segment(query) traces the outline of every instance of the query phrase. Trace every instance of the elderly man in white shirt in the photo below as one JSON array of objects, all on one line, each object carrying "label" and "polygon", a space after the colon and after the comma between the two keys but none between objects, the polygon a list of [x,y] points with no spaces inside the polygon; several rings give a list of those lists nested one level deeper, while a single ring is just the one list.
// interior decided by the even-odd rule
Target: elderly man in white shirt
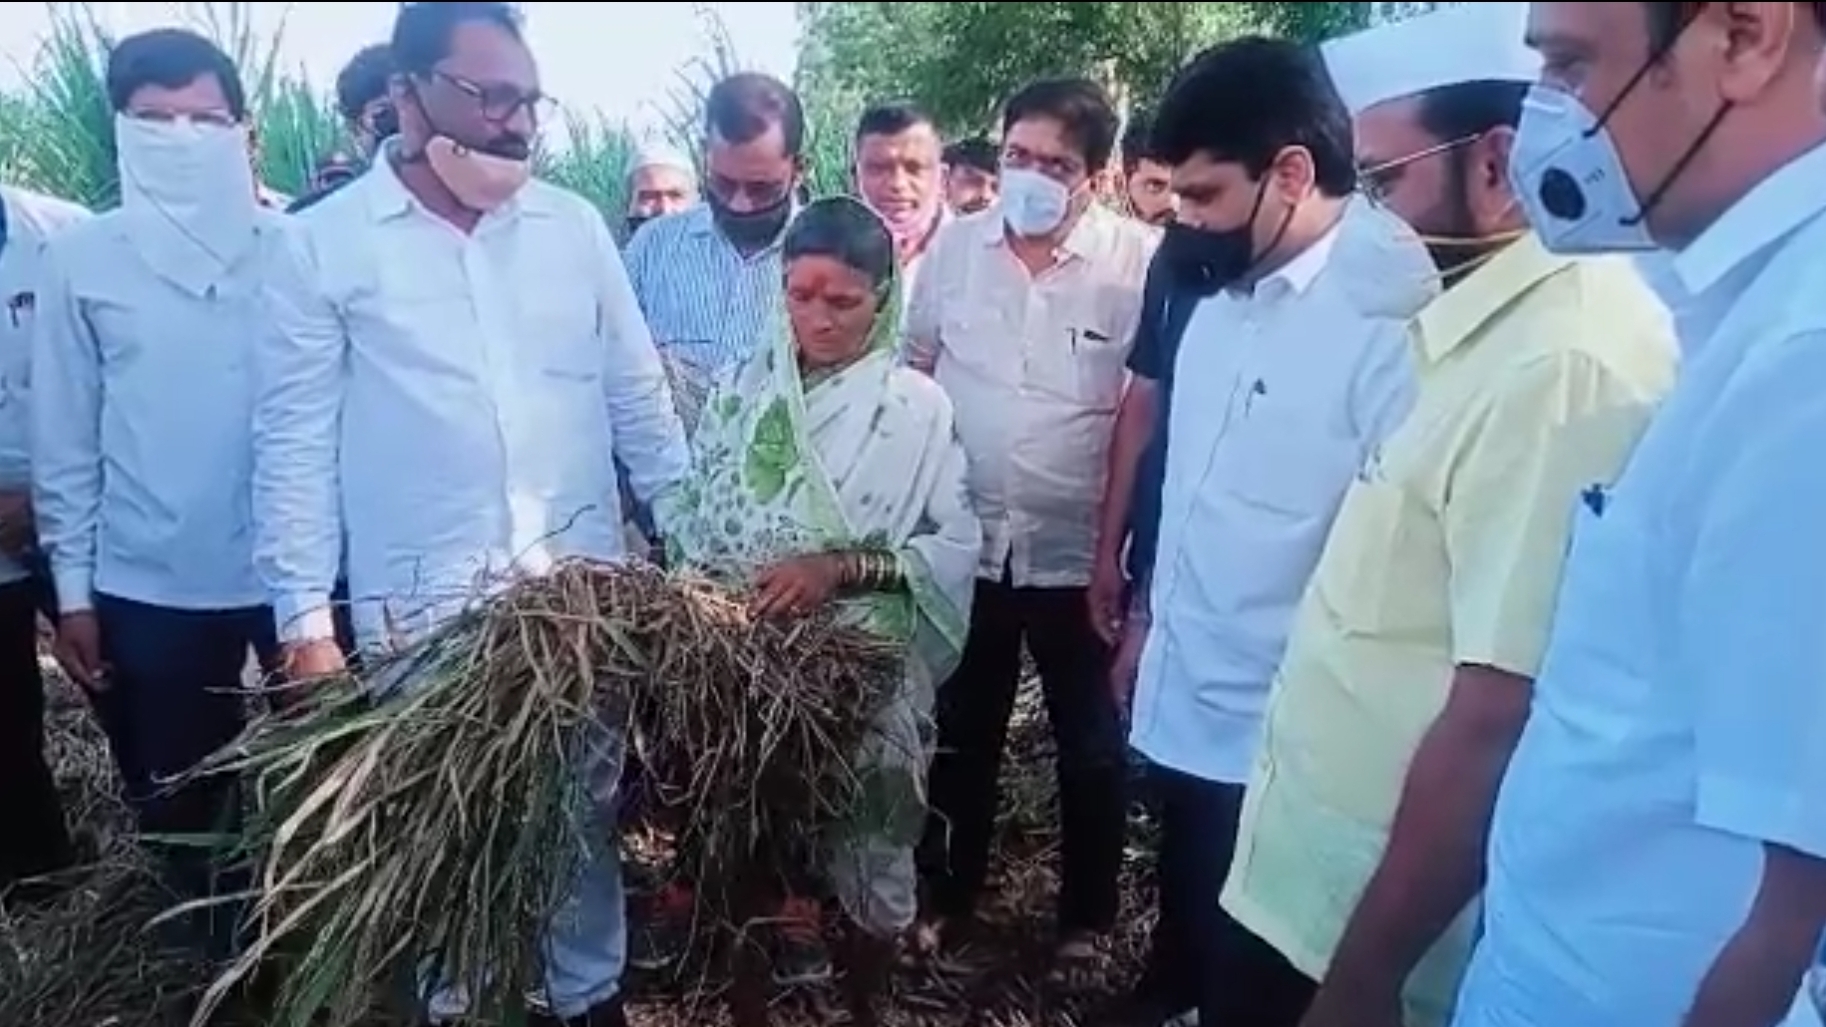
[{"label": "elderly man in white shirt", "polygon": [[[92,700],[142,831],[149,836],[214,833],[232,825],[239,810],[231,780],[216,778],[173,789],[167,782],[234,738],[242,725],[245,696],[239,693],[250,647],[269,659],[274,650],[271,620],[253,565],[249,502],[252,349],[266,322],[260,298],[262,240],[278,232],[282,216],[260,208],[250,165],[246,95],[232,60],[215,44],[188,30],[160,29],[123,39],[110,53],[106,79],[113,105],[123,205],[52,238],[41,260],[32,362],[32,471],[35,512],[57,590],[59,660]],[[193,898],[216,886],[209,853],[193,845],[159,846],[172,887]],[[231,914],[174,923],[191,943],[224,955],[232,941]]]},{"label": "elderly man in white shirt", "polygon": [[49,237],[90,217],[85,208],[0,183],[0,383],[0,782],[0,822],[10,826],[0,845],[0,903],[24,897],[30,886],[13,891],[16,884],[67,868],[75,857],[53,776],[45,758],[45,700],[37,652],[39,610],[47,605],[47,582],[33,572],[38,559],[31,495],[27,413],[30,393],[30,356],[43,248]]},{"label": "elderly man in white shirt", "polygon": [[[338,667],[328,603],[345,529],[356,635],[364,647],[411,642],[505,574],[540,573],[565,556],[624,558],[613,455],[625,461],[634,493],[654,505],[662,528],[689,455],[659,361],[606,223],[581,197],[530,178],[531,141],[543,97],[514,4],[408,4],[392,34],[401,133],[369,173],[300,217],[288,251],[276,263],[268,295],[277,330],[259,354],[254,490],[260,571],[272,594],[291,669],[302,676]],[[622,897],[607,797],[594,787],[601,839],[552,923],[546,946],[545,1018],[595,1027],[626,1024],[619,993],[625,946]],[[462,996],[432,995],[432,1017],[462,1017]]]},{"label": "elderly man in white shirt", "polygon": [[1004,107],[1001,203],[943,225],[923,260],[905,320],[908,361],[933,373],[956,407],[959,432],[970,459],[972,495],[985,535],[968,648],[938,701],[938,753],[931,772],[932,818],[923,855],[930,893],[924,944],[937,945],[944,928],[968,921],[984,886],[998,797],[997,776],[1026,646],[1037,665],[1057,746],[1063,867],[1058,909],[1060,971],[1085,970],[1117,917],[1117,882],[1125,830],[1126,758],[1118,715],[1107,700],[1104,682],[1109,651],[1091,625],[1085,595],[1091,574],[1096,512],[1127,357],[1140,315],[1143,277],[1159,239],[1157,231],[1094,203],[1093,182],[1113,156],[1120,121],[1103,90],[1087,80],[1038,81],[1012,97]]},{"label": "elderly man in white shirt", "polygon": [[1682,295],[1678,324],[1685,361],[1675,385],[1617,481],[1594,481],[1584,495],[1530,720],[1506,772],[1489,837],[1482,934],[1458,1000],[1457,1027],[1739,1027],[1777,1023],[1788,1010],[1826,923],[1826,732],[1822,732],[1822,628],[1826,621],[1826,478],[1818,469],[1826,441],[1826,267],[1826,126],[1811,81],[1826,44],[1826,9],[1817,4],[1532,3],[1526,36],[1543,57],[1543,79],[1523,109],[1510,174],[1544,243],[1563,253],[1669,248]]},{"label": "elderly man in white shirt", "polygon": [[1410,408],[1414,384],[1406,331],[1409,318],[1437,292],[1437,273],[1422,243],[1392,216],[1352,196],[1356,181],[1350,118],[1317,54],[1290,42],[1249,37],[1208,50],[1183,72],[1157,114],[1152,142],[1173,168],[1179,211],[1159,253],[1186,292],[1204,295],[1189,322],[1173,371],[1182,400],[1171,404],[1159,547],[1143,606],[1129,618],[1126,647],[1143,646],[1132,707],[1131,744],[1154,765],[1162,814],[1160,944],[1180,947],[1201,983],[1199,1022],[1223,1027],[1296,1027],[1313,986],[1275,951],[1222,912],[1217,899],[1232,857],[1243,790],[1256,755],[1264,706],[1296,609],[1348,485]]}]

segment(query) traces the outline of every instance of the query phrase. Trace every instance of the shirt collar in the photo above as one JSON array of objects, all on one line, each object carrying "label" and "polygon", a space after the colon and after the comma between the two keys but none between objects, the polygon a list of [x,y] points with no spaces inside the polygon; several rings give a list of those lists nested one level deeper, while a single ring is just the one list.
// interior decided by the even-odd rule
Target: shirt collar
[{"label": "shirt collar", "polygon": [[1571,258],[1550,253],[1535,234],[1529,233],[1508,245],[1425,306],[1415,320],[1421,352],[1429,363],[1439,362],[1534,285],[1572,264]]},{"label": "shirt collar", "polygon": [[1697,296],[1714,288],[1736,269],[1826,209],[1826,193],[1819,185],[1826,176],[1826,144],[1805,152],[1764,179],[1731,206],[1693,242],[1673,256],[1673,268],[1689,296]]},{"label": "shirt collar", "polygon": [[[701,202],[675,216],[685,219],[682,226],[688,235],[701,238],[715,238],[734,249],[734,244],[729,242],[717,228],[713,209],[708,202]],[[785,233],[784,229],[778,238],[755,253],[743,255],[750,260],[776,252],[783,244]],[[787,219],[788,226],[804,206],[794,201]]]}]

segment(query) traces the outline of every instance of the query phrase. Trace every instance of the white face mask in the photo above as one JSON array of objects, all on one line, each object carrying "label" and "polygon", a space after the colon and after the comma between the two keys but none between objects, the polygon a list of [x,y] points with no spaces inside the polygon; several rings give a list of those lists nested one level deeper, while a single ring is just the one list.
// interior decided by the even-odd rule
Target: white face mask
[{"label": "white face mask", "polygon": [[1003,170],[1000,183],[1000,203],[1003,217],[1010,230],[1022,237],[1046,236],[1059,228],[1069,214],[1071,194],[1066,186],[1034,170],[1012,168]]},{"label": "white face mask", "polygon": [[1549,87],[1535,85],[1526,98],[1510,155],[1509,178],[1530,222],[1550,251],[1565,254],[1650,251],[1658,248],[1646,226],[1641,207],[1608,130],[1574,95]]},{"label": "white face mask", "polygon": [[254,239],[258,204],[245,130],[239,127],[212,125],[189,120],[153,121],[118,116],[115,125],[123,209],[139,214],[138,243],[158,272],[188,280],[206,272],[196,267],[199,250],[214,266],[206,271],[216,274],[235,263]]}]

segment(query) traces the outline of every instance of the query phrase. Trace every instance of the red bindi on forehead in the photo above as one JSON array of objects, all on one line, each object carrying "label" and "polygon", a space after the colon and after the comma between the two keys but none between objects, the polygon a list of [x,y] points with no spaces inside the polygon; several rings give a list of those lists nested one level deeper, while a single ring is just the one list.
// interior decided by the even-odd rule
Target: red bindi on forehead
[{"label": "red bindi on forehead", "polygon": [[788,266],[786,278],[787,288],[795,293],[819,295],[828,298],[867,297],[869,286],[861,273],[830,257],[812,255],[798,258]]}]

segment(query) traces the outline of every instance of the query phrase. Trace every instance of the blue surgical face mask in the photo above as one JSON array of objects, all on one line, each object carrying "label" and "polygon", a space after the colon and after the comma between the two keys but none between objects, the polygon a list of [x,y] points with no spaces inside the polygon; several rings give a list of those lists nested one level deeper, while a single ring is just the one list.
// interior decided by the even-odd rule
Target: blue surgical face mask
[{"label": "blue surgical face mask", "polygon": [[1002,172],[1000,194],[1001,211],[1008,228],[1018,236],[1032,238],[1050,235],[1064,223],[1070,211],[1071,192],[1065,185],[1037,171],[1024,168],[1007,168]]}]

